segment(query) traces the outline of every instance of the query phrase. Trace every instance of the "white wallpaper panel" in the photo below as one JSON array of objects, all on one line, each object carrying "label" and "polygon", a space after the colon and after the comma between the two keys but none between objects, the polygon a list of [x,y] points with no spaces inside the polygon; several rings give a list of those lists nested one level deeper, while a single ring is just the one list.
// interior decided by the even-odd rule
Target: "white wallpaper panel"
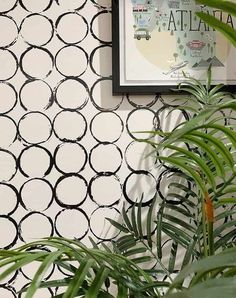
[{"label": "white wallpaper panel", "polygon": [[[151,146],[136,141],[137,136],[134,131],[154,128],[171,128],[173,124],[166,120],[169,98],[159,99],[154,96],[112,96],[111,87],[111,4],[109,0],[0,0],[0,248],[11,248],[42,237],[54,235],[80,239],[88,244],[88,236],[93,237],[97,242],[110,240],[116,236],[115,232],[106,221],[105,217],[118,218],[120,207],[125,203],[128,209],[143,193],[144,197],[143,206],[148,206],[157,192],[162,198],[166,189],[157,189],[157,180],[159,185],[169,178],[166,171],[159,176],[153,157],[143,158],[152,150]],[[25,270],[0,285],[0,298],[23,297],[15,292],[29,281],[31,269]],[[51,297],[52,290],[42,290],[36,297]],[[61,274],[56,267],[50,274]],[[186,117],[182,114],[175,117]],[[148,134],[141,137],[148,138]]]}]

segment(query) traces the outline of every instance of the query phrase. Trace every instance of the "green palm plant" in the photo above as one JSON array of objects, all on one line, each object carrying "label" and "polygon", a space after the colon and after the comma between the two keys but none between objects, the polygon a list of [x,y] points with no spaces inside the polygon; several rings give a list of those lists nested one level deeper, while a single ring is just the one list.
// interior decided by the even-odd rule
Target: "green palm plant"
[{"label": "green palm plant", "polygon": [[[235,192],[236,170],[236,133],[234,129],[232,111],[236,110],[236,102],[229,93],[221,91],[222,84],[211,88],[211,70],[209,69],[205,86],[194,78],[188,78],[179,85],[179,91],[184,91],[191,95],[181,105],[174,109],[182,109],[193,114],[192,120],[179,124],[173,132],[153,131],[148,132],[154,137],[164,137],[160,143],[152,140],[145,141],[156,148],[152,153],[165,165],[174,167],[172,172],[180,180],[172,182],[168,185],[170,193],[166,196],[172,198],[171,204],[166,198],[162,200],[156,217],[152,214],[154,205],[150,206],[147,218],[147,240],[145,244],[152,253],[153,246],[157,252],[157,262],[163,268],[161,261],[162,255],[163,239],[162,234],[168,236],[172,242],[171,256],[167,270],[170,274],[174,269],[178,247],[182,247],[185,252],[182,261],[181,268],[183,268],[190,262],[218,253],[224,249],[233,245],[236,232],[234,228],[236,222],[234,218],[236,211],[233,207],[236,202]],[[144,241],[142,226],[141,205],[139,204],[136,216],[133,206],[130,221],[123,210],[124,227],[131,235],[136,237],[134,243]],[[156,236],[153,243],[151,224],[153,216],[156,221]],[[188,181],[187,185],[182,181]]]}]

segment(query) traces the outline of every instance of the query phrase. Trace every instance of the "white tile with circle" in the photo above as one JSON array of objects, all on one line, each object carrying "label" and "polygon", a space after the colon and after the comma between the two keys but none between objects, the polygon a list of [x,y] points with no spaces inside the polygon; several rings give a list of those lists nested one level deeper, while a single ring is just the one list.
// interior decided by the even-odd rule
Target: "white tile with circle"
[{"label": "white tile with circle", "polygon": [[[34,261],[20,268],[20,271],[25,277],[26,278],[31,281],[34,277],[41,264],[37,261]],[[53,264],[51,264],[44,273],[43,278],[44,276],[43,281],[46,280],[48,280],[52,274],[54,270],[55,265]],[[29,249],[28,251],[33,253],[34,252],[41,252],[50,253],[48,249],[44,248],[41,248],[37,247],[39,248]]]},{"label": "white tile with circle", "polygon": [[67,44],[75,44],[80,42],[87,36],[88,30],[88,25],[86,19],[76,12],[70,12],[62,15],[57,19],[56,24],[56,31],[58,36],[60,40]]},{"label": "white tile with circle", "polygon": [[87,127],[87,124],[85,118],[79,112],[67,111],[63,111],[56,115],[53,122],[54,132],[55,134],[60,140],[65,141],[75,141],[79,140],[85,135]]},{"label": "white tile with circle", "polygon": [[33,48],[29,48],[22,54],[21,59],[21,68],[25,75],[31,78],[43,79],[47,77],[51,72],[53,68],[53,58],[49,51],[48,52],[45,48],[41,48],[31,47]]},{"label": "white tile with circle", "polygon": [[86,2],[88,0],[58,0],[59,4],[62,9],[69,10],[77,10],[81,8]]},{"label": "white tile with circle", "polygon": [[[21,105],[27,110],[32,111],[43,111],[47,109],[52,103],[52,99],[53,95],[51,87],[45,82],[41,80],[35,80],[31,81],[27,81],[21,88],[19,96],[20,96]],[[34,91],[37,90],[37,92]]]},{"label": "white tile with circle", "polygon": [[116,173],[119,169],[121,167],[122,161],[122,154],[120,149],[114,144],[107,143],[99,144],[97,145],[91,150],[90,155],[90,163],[92,168],[97,172],[109,172]]},{"label": "white tile with circle", "polygon": [[7,113],[11,110],[13,109],[17,102],[17,94],[13,86],[8,83],[0,82],[0,113]]},{"label": "white tile with circle", "polygon": [[116,113],[112,112],[102,112],[95,115],[91,122],[91,132],[94,138],[100,142],[115,142],[120,138],[124,128],[123,123],[121,119]]},{"label": "white tile with circle", "polygon": [[109,8],[111,7],[111,0],[94,0],[93,2],[102,7]]},{"label": "white tile with circle", "polygon": [[18,231],[17,230],[17,226],[14,220],[5,216],[0,216],[0,227],[1,225],[0,234],[0,248],[7,248],[15,244],[17,236]]},{"label": "white tile with circle", "polygon": [[112,74],[112,47],[110,46],[105,45],[95,48],[94,50],[91,54],[90,60],[91,66],[94,72],[98,75],[104,77],[110,77]]},{"label": "white tile with circle", "polygon": [[55,194],[57,201],[61,206],[69,208],[74,206],[78,206],[82,204],[86,198],[87,194],[87,183],[85,179],[82,176],[78,175],[69,175],[71,176],[66,176],[59,179],[56,184],[55,189]]},{"label": "white tile with circle", "polygon": [[[94,177],[93,178],[90,182],[89,187],[89,194],[91,198],[97,205],[102,206],[111,206],[115,204],[118,204],[120,199],[121,199],[122,194],[122,190],[121,185],[119,178],[115,175],[109,175],[101,174]],[[103,186],[106,185],[106,187]]]},{"label": "white tile with circle", "polygon": [[0,15],[0,28],[4,28],[4,30],[0,30],[0,47],[6,47],[12,45],[16,40],[18,36],[18,29],[17,25],[14,20],[10,17],[8,16]]},{"label": "white tile with circle", "polygon": [[148,172],[142,171],[137,172],[139,171],[131,173],[129,176],[128,175],[124,183],[124,187],[123,189],[125,198],[127,199],[129,203],[133,204],[141,201],[141,198],[143,204],[150,202],[155,196],[157,191],[156,188],[156,180],[153,175]]},{"label": "white tile with circle", "polygon": [[[4,277],[1,281],[0,290],[0,297],[14,297],[16,298],[17,296],[13,294],[16,293],[15,289],[11,286],[13,281],[14,281],[18,274],[18,271],[17,271],[10,274],[5,278]],[[0,268],[0,274],[1,274],[6,270],[11,267],[12,264],[9,264],[5,266]],[[7,291],[4,291],[5,290]],[[2,295],[4,296],[1,296]]]},{"label": "white tile with circle", "polygon": [[133,141],[127,147],[125,151],[125,159],[127,164],[132,170],[137,171],[141,170],[148,171],[152,169],[157,166],[157,163],[155,155],[156,155],[156,152],[153,146],[149,144],[143,142]]},{"label": "white tile with circle", "polygon": [[77,109],[83,108],[84,106],[87,102],[89,98],[88,89],[87,85],[81,80],[77,78],[73,79],[68,78],[61,81],[58,85],[56,89],[55,96],[56,101],[59,106],[64,109],[76,110]]},{"label": "white tile with circle", "polygon": [[78,77],[80,76],[86,71],[88,63],[88,58],[87,54],[82,48],[75,46],[70,45],[72,46],[67,46],[60,49],[56,55],[55,61],[57,70],[64,76],[74,77]]},{"label": "white tile with circle", "polygon": [[47,237],[52,236],[53,232],[53,223],[51,219],[43,214],[38,212],[31,212],[22,218],[19,224],[20,235],[19,235],[22,241],[27,242],[38,240],[44,237]]},{"label": "white tile with circle", "polygon": [[9,298],[15,298],[17,297],[15,292],[12,290],[2,287],[0,287],[0,297]]},{"label": "white tile with circle", "polygon": [[61,172],[66,174],[69,173],[79,173],[84,167],[87,161],[87,155],[85,150],[80,144],[76,143],[72,143],[68,142],[70,143],[64,143],[59,145],[56,149],[54,155],[54,160],[56,168]]},{"label": "white tile with circle", "polygon": [[[34,295],[34,298],[49,298],[53,297],[53,295],[52,297],[53,293],[51,289],[43,288],[39,288]],[[24,292],[22,292],[19,297],[20,298],[24,298],[26,297],[26,293]]]},{"label": "white tile with circle", "polygon": [[2,115],[4,116],[0,116],[0,148],[7,148],[16,140],[17,132],[17,127],[15,123],[12,118]]},{"label": "white tile with circle", "polygon": [[12,186],[4,183],[0,183],[0,215],[3,215],[12,213],[15,209],[18,203],[18,199],[17,190]]},{"label": "white tile with circle", "polygon": [[0,149],[0,182],[9,181],[13,178],[16,173],[17,169],[16,159],[13,154],[6,150]]},{"label": "white tile with circle", "polygon": [[[112,26],[111,23],[111,13],[107,11],[102,11],[95,16],[91,24],[91,28],[92,32],[96,38],[102,42],[109,43],[110,43],[112,39],[111,36],[112,36],[111,31]],[[102,26],[105,22],[106,26]]]},{"label": "white tile with circle", "polygon": [[129,115],[127,119],[127,128],[132,138],[137,139],[147,139],[153,136],[149,133],[136,133],[139,132],[146,131],[150,131],[154,130],[156,126],[156,121],[155,123],[156,117],[155,112],[151,110],[146,108],[142,108],[134,110],[129,114]]},{"label": "white tile with circle", "polygon": [[52,39],[54,30],[52,21],[45,16],[43,15],[37,14],[33,14],[29,15],[24,18],[20,26],[20,33],[25,42],[31,44],[29,45],[37,46],[41,46],[45,45]]},{"label": "white tile with circle", "polygon": [[160,109],[157,113],[160,120],[160,124],[162,131],[167,132],[172,132],[175,127],[180,124],[186,121],[186,117],[184,112],[178,109],[172,110],[172,108],[168,108]]},{"label": "white tile with circle", "polygon": [[8,50],[2,49],[0,49],[0,81],[8,80],[12,78],[16,73],[18,68],[18,63],[16,58],[12,52]]},{"label": "white tile with circle", "polygon": [[92,214],[90,218],[90,227],[92,232],[98,239],[105,240],[110,240],[116,237],[119,233],[116,228],[114,228],[106,218],[110,218],[118,222],[120,222],[121,216],[117,209],[110,207],[98,207]]},{"label": "white tile with circle", "polygon": [[19,168],[22,173],[26,176],[29,177],[38,177],[40,178],[46,176],[50,171],[52,167],[52,159],[51,155],[49,151],[42,147],[36,146],[32,146],[25,148],[21,153],[19,157]]},{"label": "white tile with circle", "polygon": [[15,6],[18,0],[0,0],[0,13],[4,13],[9,11],[13,9]]},{"label": "white tile with circle", "polygon": [[22,7],[26,9],[27,11],[34,12],[38,12],[38,13],[43,11],[49,8],[51,4],[54,1],[50,0],[42,0],[38,1],[26,0],[19,0]]},{"label": "white tile with circle", "polygon": [[18,125],[19,133],[22,139],[28,143],[33,144],[37,144],[42,143],[46,141],[50,138],[52,131],[52,126],[50,121],[48,117],[45,115],[39,112],[30,112],[23,116],[20,120]]},{"label": "white tile with circle", "polygon": [[20,199],[23,206],[26,210],[31,211],[36,211],[41,212],[46,210],[50,205],[53,199],[53,191],[52,187],[49,182],[43,179],[35,178],[37,179],[31,179],[25,182],[22,186],[20,190]]},{"label": "white tile with circle", "polygon": [[123,96],[112,96],[112,80],[109,78],[104,78],[96,81],[92,87],[91,92],[91,99],[96,108],[102,111],[109,111],[117,110],[120,106],[123,101]]},{"label": "white tile with circle", "polygon": [[[71,239],[81,239],[87,234],[89,227],[89,222],[87,217],[84,212],[80,209],[65,209],[63,210],[57,214],[55,221],[55,229],[59,236],[65,237]],[[67,223],[65,226],[65,222]]]}]

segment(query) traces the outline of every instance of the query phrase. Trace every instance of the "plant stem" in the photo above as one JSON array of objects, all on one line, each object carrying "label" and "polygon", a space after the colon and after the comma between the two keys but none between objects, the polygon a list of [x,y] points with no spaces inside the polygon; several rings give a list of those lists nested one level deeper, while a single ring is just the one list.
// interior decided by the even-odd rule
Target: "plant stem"
[{"label": "plant stem", "polygon": [[168,277],[172,283],[173,281],[173,280],[170,275],[169,271],[166,269],[164,265],[158,257],[153,253],[152,249],[150,249],[150,248],[141,238],[140,241],[147,249],[151,254],[157,261],[162,269]]},{"label": "plant stem", "polygon": [[225,188],[229,185],[230,185],[230,184],[234,179],[236,177],[236,173],[234,171],[232,175],[226,182],[225,182],[219,190],[215,193],[214,198],[218,199],[216,198],[220,196],[221,196]]},{"label": "plant stem", "polygon": [[208,234],[207,231],[206,217],[205,210],[205,199],[203,195],[201,197],[201,202],[202,216],[202,220],[203,236],[203,242],[204,252],[204,256],[206,257],[208,256],[208,252],[207,235]]}]

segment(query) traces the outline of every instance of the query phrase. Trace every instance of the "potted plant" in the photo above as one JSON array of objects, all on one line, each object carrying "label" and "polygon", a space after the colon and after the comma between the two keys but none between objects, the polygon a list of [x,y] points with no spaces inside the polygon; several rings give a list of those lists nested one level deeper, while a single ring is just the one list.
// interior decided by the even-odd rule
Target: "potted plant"
[{"label": "potted plant", "polygon": [[[231,112],[236,110],[236,103],[232,95],[220,89],[224,86],[218,85],[211,89],[211,71],[209,68],[206,85],[202,84],[195,79],[189,78],[179,85],[179,90],[187,92],[191,96],[181,101],[181,105],[173,108],[186,110],[193,115],[190,120],[180,124],[170,133],[159,131],[150,132],[154,139],[147,141],[155,148],[153,153],[165,165],[174,167],[176,173],[179,178],[187,180],[191,187],[187,187],[183,182],[172,182],[169,186],[170,190],[175,197],[172,204],[167,200],[162,200],[159,209],[155,211],[155,199],[151,203],[147,216],[142,215],[142,201],[132,206],[129,217],[124,207],[122,211],[123,223],[119,223],[108,219],[121,233],[111,248],[104,244],[100,248],[91,240],[94,248],[88,248],[78,241],[61,238],[50,238],[33,242],[10,251],[0,250],[0,268],[5,269],[0,275],[0,281],[27,264],[37,261],[40,265],[32,281],[26,291],[26,298],[32,298],[39,287],[55,287],[64,289],[64,293],[53,297],[113,297],[109,290],[109,283],[115,283],[117,290],[117,297],[160,297],[164,295],[168,297],[194,297],[200,295],[207,297],[204,293],[215,291],[222,294],[224,287],[220,290],[216,278],[226,287],[230,283],[230,290],[235,287],[232,283],[236,270],[236,265],[234,259],[235,250],[234,246],[235,228],[236,221],[233,217],[236,212],[235,208],[225,207],[236,203],[235,192],[236,169],[235,165],[236,151],[236,132],[231,122],[235,119]],[[49,281],[43,281],[48,268],[53,264],[68,270],[69,274],[67,278]],[[162,259],[163,249],[162,234],[167,235],[172,242],[172,249],[167,266]],[[178,247],[182,247],[185,252],[180,267],[183,271],[174,279],[177,272],[175,266]],[[142,263],[155,261],[155,266],[148,270],[142,269]],[[45,251],[34,249],[45,245],[50,251]],[[155,142],[156,135],[163,137],[160,143]],[[185,285],[186,276],[192,281]],[[196,263],[191,263],[195,260],[200,260]],[[163,287],[166,294],[162,293]]]}]

